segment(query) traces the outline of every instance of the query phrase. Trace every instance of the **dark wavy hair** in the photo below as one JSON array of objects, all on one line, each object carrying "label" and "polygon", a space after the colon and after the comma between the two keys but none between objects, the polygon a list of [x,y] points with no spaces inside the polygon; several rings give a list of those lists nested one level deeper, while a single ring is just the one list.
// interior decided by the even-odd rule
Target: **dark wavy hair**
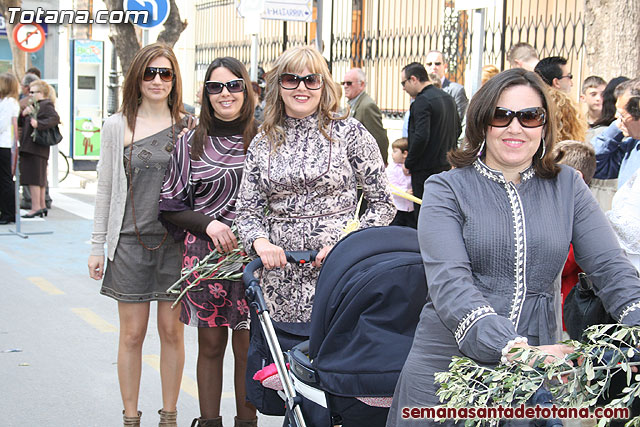
[{"label": "dark wavy hair", "polygon": [[[238,59],[231,57],[220,57],[213,60],[206,71],[205,79],[208,80],[212,72],[218,68],[225,68],[231,72],[236,77],[243,79],[244,83],[244,99],[239,118],[244,126],[243,137],[243,144],[245,153],[257,131],[257,127],[254,118],[254,112],[256,100],[251,81],[245,66]],[[199,123],[195,130],[194,137],[191,149],[191,154],[194,159],[199,159],[204,150],[204,144],[208,137],[212,134],[215,127],[214,120],[214,110],[205,87],[202,90],[201,109]]]},{"label": "dark wavy hair", "polygon": [[593,123],[592,127],[603,126],[609,126],[616,118],[616,106],[615,106],[617,99],[615,95],[615,90],[618,85],[629,80],[629,78],[624,76],[620,76],[610,80],[606,86],[602,94],[603,99],[602,106],[602,110],[600,119]]},{"label": "dark wavy hair", "polygon": [[161,43],[155,43],[144,47],[137,52],[126,74],[123,86],[123,101],[120,110],[127,121],[127,125],[133,132],[138,109],[142,95],[140,87],[145,69],[151,61],[159,57],[164,57],[168,59],[171,64],[174,74],[173,86],[167,101],[174,123],[180,122],[182,114],[186,114],[182,99],[182,86],[180,70],[177,59],[172,49],[168,45]]},{"label": "dark wavy hair", "polygon": [[554,103],[550,101],[547,91],[547,87],[538,74],[519,68],[515,68],[500,73],[486,82],[472,98],[467,111],[467,122],[465,132],[465,140],[461,148],[455,149],[448,153],[448,159],[451,165],[458,168],[471,165],[478,157],[478,152],[481,145],[485,140],[488,128],[493,117],[499,98],[506,89],[516,86],[528,86],[535,90],[540,96],[543,108],[547,111],[547,122],[544,126],[543,138],[546,151],[544,156],[541,160],[542,146],[537,150],[533,157],[533,166],[537,175],[543,178],[553,178],[558,174],[560,169],[556,164],[552,153],[556,138],[556,127],[555,120],[549,119],[556,116]]}]

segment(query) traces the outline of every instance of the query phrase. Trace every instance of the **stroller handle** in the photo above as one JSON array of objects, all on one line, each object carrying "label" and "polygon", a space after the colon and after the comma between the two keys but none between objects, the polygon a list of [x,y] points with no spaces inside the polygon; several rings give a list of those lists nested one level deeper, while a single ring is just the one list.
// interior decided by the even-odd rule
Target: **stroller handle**
[{"label": "stroller handle", "polygon": [[[250,305],[255,308],[258,312],[267,311],[264,297],[259,285],[259,279],[254,276],[255,271],[263,267],[262,259],[258,257],[250,262],[245,268],[242,276],[245,287],[245,294]],[[288,262],[301,265],[314,261],[318,251],[311,250],[309,251],[285,251],[285,255]]]}]

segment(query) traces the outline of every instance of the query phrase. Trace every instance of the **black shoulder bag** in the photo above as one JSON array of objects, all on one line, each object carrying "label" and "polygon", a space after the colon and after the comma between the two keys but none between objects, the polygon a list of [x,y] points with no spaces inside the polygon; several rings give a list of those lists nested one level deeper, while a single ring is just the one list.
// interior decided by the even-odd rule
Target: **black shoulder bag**
[{"label": "black shoulder bag", "polygon": [[46,146],[51,146],[56,145],[61,142],[63,138],[58,126],[58,124],[48,129],[43,130],[35,129],[35,133],[34,142],[39,145]]},{"label": "black shoulder bag", "polygon": [[592,283],[588,276],[584,273],[579,273],[579,282],[571,289],[566,298],[564,304],[564,320],[567,331],[571,339],[580,341],[583,336],[584,330],[590,326],[598,324],[607,324],[616,323],[615,321],[605,309],[600,299],[596,294]]}]

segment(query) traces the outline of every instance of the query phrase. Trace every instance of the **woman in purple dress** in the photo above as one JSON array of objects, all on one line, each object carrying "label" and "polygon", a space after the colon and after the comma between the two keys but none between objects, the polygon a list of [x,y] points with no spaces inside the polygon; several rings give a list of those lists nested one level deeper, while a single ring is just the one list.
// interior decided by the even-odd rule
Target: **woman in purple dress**
[{"label": "woman in purple dress", "polygon": [[[163,185],[160,203],[162,221],[177,240],[184,240],[185,246],[182,268],[189,269],[215,248],[219,253],[226,253],[238,247],[237,239],[230,227],[236,215],[235,210],[236,195],[240,184],[246,149],[257,130],[253,118],[255,99],[250,80],[244,65],[234,58],[216,58],[208,67],[199,125],[179,140]],[[244,288],[241,281],[207,279],[201,281],[185,295],[181,302],[180,320],[184,323],[198,328],[199,349],[197,367],[197,377],[201,417],[192,425],[205,426],[221,426],[220,405],[222,386],[223,359],[228,337],[228,328],[232,329],[232,344],[235,362],[234,380],[237,412],[235,427],[257,426],[256,409],[246,401],[244,379],[249,342],[248,317],[249,310],[244,298]],[[188,286],[196,277],[187,279],[183,286]]]}]

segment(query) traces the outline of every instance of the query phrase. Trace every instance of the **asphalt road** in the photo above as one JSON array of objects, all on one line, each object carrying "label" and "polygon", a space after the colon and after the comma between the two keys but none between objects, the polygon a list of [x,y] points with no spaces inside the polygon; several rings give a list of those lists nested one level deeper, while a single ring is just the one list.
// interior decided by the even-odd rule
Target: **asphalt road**
[{"label": "asphalt road", "polygon": [[[122,407],[116,373],[118,322],[115,300],[99,295],[99,283],[89,278],[86,264],[89,251],[95,184],[72,175],[57,189],[52,189],[53,206],[46,219],[23,220],[20,227],[22,233],[53,232],[49,234],[33,234],[24,239],[15,235],[16,225],[0,226],[0,288],[4,297],[0,313],[0,426],[105,427],[122,425]],[[159,343],[153,303],[151,317],[143,351],[143,365],[139,409],[143,412],[142,426],[158,426],[157,410],[161,407],[159,360]],[[186,359],[181,393],[178,404],[179,426],[189,426],[193,418],[199,415],[195,374],[197,350],[197,336],[194,328],[185,328]],[[222,415],[226,426],[232,426],[235,413],[232,379],[232,355],[230,345],[226,351],[222,406]],[[282,418],[260,416],[259,426],[264,427],[282,426]]]}]

